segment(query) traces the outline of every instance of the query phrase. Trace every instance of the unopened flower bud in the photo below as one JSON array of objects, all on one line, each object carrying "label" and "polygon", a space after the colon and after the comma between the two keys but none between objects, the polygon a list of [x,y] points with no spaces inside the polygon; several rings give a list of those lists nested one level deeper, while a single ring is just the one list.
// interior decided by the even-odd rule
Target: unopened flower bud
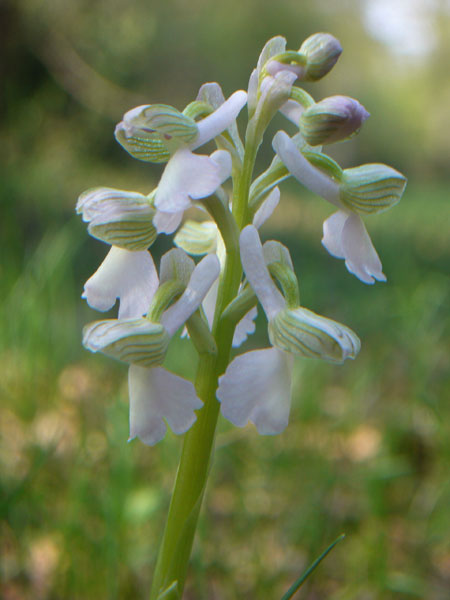
[{"label": "unopened flower bud", "polygon": [[198,134],[198,128],[194,120],[183,114],[172,106],[163,104],[141,105],[124,114],[123,120],[116,126],[115,135],[118,142],[135,158],[145,161],[157,163],[167,162],[171,155],[179,147],[193,141]]},{"label": "unopened flower bud", "polygon": [[382,212],[398,203],[404,191],[407,179],[401,173],[386,165],[374,163],[344,170],[340,185],[340,199],[342,204],[354,212],[362,214],[368,214]]},{"label": "unopened flower bud", "polygon": [[306,141],[309,145],[314,146],[334,143],[347,139],[358,132],[364,121],[370,116],[366,110],[357,100],[344,96],[332,96],[321,101],[305,109],[300,117],[299,126],[300,131]]},{"label": "unopened flower bud", "polygon": [[299,51],[306,57],[306,71],[303,80],[308,81],[315,81],[320,79],[326,75],[334,66],[342,52],[342,48],[338,40],[330,34],[324,33],[316,33],[305,40],[302,45]]},{"label": "unopened flower bud", "polygon": [[360,341],[354,332],[347,327],[330,319],[325,318],[305,308],[297,308],[295,309],[282,309],[269,323],[269,337],[272,344],[280,349],[298,356],[323,359],[335,363],[341,363],[348,358],[355,358],[360,348]]},{"label": "unopened flower bud", "polygon": [[82,215],[83,221],[88,222],[88,232],[94,237],[112,245],[129,250],[135,251],[144,250],[151,246],[156,239],[157,233],[152,221],[156,211],[150,202],[149,198],[139,193],[107,188],[96,188],[85,191],[79,198],[76,209],[78,214]]},{"label": "unopened flower bud", "polygon": [[83,331],[83,345],[89,350],[93,352],[99,351],[108,356],[115,358],[124,362],[149,368],[161,365],[164,360],[170,337],[163,325],[151,322],[143,317],[135,319],[114,319],[97,321],[87,325]]}]

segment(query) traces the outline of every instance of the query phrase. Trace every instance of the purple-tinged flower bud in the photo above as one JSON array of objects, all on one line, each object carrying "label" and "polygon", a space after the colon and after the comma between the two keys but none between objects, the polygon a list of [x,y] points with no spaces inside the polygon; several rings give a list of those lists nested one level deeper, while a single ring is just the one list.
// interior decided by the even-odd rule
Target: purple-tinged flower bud
[{"label": "purple-tinged flower bud", "polygon": [[317,81],[326,75],[334,66],[342,52],[342,48],[338,40],[330,34],[326,33],[316,33],[305,40],[300,48],[299,52],[306,57],[306,70],[303,81]]},{"label": "purple-tinged flower bud", "polygon": [[370,116],[366,109],[356,100],[346,96],[332,96],[321,101],[305,109],[300,117],[299,128],[301,133],[309,145],[314,146],[334,143],[345,140],[357,133],[361,127],[363,122]]}]

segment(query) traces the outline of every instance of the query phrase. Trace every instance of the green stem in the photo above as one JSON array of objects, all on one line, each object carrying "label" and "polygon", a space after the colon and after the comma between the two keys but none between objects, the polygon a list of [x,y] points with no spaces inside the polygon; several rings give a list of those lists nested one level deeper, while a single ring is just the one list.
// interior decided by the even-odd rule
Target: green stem
[{"label": "green stem", "polygon": [[236,193],[233,199],[233,214],[240,231],[247,224],[248,216],[248,199],[256,155],[259,145],[254,141],[253,137],[254,127],[249,128],[246,143],[243,166],[241,175],[237,182],[237,186]]},{"label": "green stem", "polygon": [[[225,372],[229,362],[234,330],[227,321],[220,318],[224,310],[237,295],[242,275],[238,244],[234,242],[226,245],[227,253],[225,265],[219,286],[213,330],[217,348],[217,355],[206,352],[200,354],[196,383],[196,391],[204,404],[193,427],[186,433],[165,529],[155,569],[150,596],[150,600],[157,600],[160,595],[175,582],[177,582],[178,598],[182,596],[193,540],[210,466],[220,405],[215,396],[219,376]],[[236,183],[237,192],[233,202],[234,216],[240,229],[245,223],[249,190],[256,152],[255,145],[247,144],[245,153],[243,169]],[[230,238],[234,237],[233,231],[228,231]]]}]

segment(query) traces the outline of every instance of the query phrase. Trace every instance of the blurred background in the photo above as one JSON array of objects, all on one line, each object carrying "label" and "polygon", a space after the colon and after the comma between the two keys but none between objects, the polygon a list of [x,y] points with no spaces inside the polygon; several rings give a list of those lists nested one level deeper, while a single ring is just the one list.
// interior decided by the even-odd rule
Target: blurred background
[{"label": "blurred background", "polygon": [[[293,183],[284,184],[281,203],[263,236],[279,238],[292,249],[304,306],[352,326],[364,342],[357,361],[337,367],[312,361],[296,362],[291,422],[282,436],[260,438],[253,427],[238,430],[221,420],[215,458],[185,596],[191,600],[278,599],[311,561],[343,531],[347,536],[324,561],[298,596],[311,600],[448,599],[450,583],[449,380],[449,209],[450,3],[444,0],[352,0],[304,2],[300,0],[211,2],[206,0],[4,0],[0,2],[0,126],[1,176],[0,335],[1,597],[5,599],[131,599],[146,597],[166,512],[182,440],[170,433],[153,449],[135,441],[127,445],[128,421],[126,366],[82,350],[81,326],[100,317],[80,300],[84,281],[95,271],[109,248],[89,237],[74,208],[79,193],[92,186],[106,186],[149,192],[156,184],[162,168],[133,160],[114,140],[112,129],[125,111],[141,103],[164,102],[183,109],[205,81],[219,81],[226,95],[246,86],[263,44],[273,35],[284,34],[293,50],[310,34],[327,30],[340,39],[345,52],[326,79],[307,88],[316,99],[339,93],[355,97],[372,113],[357,138],[328,150],[344,167],[382,161],[405,173],[410,180],[403,201],[391,212],[365,219],[389,282],[367,287],[346,271],[343,262],[330,257],[320,244],[322,222],[333,208]],[[185,340],[175,340],[166,364],[177,372],[192,377],[196,369]],[[246,348],[266,344],[263,321]],[[169,247],[170,239],[162,235],[153,248],[156,258]],[[264,169],[270,157],[270,135],[256,170]],[[280,117],[271,131],[290,126]]]}]

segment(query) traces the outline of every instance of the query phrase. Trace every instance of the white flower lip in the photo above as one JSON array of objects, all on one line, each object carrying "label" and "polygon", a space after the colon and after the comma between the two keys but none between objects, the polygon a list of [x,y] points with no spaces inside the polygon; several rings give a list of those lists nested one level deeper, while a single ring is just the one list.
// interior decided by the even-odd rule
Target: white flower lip
[{"label": "white flower lip", "polygon": [[102,312],[106,311],[113,307],[118,298],[120,301],[118,318],[138,317],[146,314],[147,310],[159,283],[157,272],[152,257],[147,250],[133,252],[119,248],[113,246],[103,262],[95,273],[85,283],[83,296],[91,307]]},{"label": "white flower lip", "polygon": [[167,164],[158,186],[155,197],[155,207],[165,213],[179,213],[190,207],[191,201],[209,196],[230,176],[232,167],[231,158],[228,152],[223,150],[218,150],[212,153],[211,156],[197,155],[193,153],[187,148],[183,147],[176,151]]},{"label": "white flower lip", "polygon": [[129,371],[130,421],[130,440],[137,437],[144,443],[152,446],[162,439],[166,432],[165,418],[175,434],[181,434],[188,430],[196,420],[196,415],[193,411],[201,408],[203,403],[197,396],[193,384],[189,381],[174,374],[161,367],[148,369],[131,364]]},{"label": "white flower lip", "polygon": [[238,427],[243,427],[249,422],[253,422],[261,435],[274,435],[283,431],[288,424],[291,399],[291,375],[293,363],[293,359],[290,355],[275,348],[267,348],[260,350],[250,351],[235,358],[228,367],[224,375],[219,378],[219,387],[217,391],[217,397],[221,404],[221,411],[224,417]]},{"label": "white flower lip", "polygon": [[343,211],[338,211],[329,217],[323,224],[323,234],[322,245],[334,256],[345,259],[345,263],[348,270],[366,284],[373,284],[375,280],[386,281],[386,277],[382,271],[382,264],[364,225],[359,215]]}]

